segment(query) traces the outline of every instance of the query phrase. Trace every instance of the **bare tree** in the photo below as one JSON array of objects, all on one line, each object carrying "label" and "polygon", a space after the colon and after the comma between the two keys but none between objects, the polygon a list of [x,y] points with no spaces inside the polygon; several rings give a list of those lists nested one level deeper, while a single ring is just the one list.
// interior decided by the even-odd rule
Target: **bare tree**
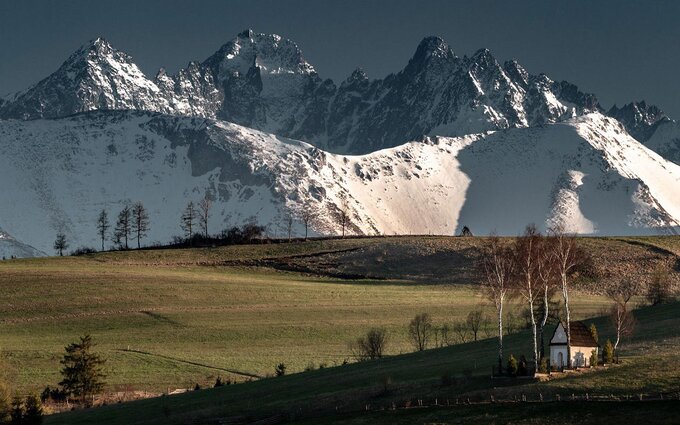
[{"label": "bare tree", "polygon": [[468,341],[469,331],[467,324],[463,322],[458,322],[453,325],[453,331],[457,339],[460,343],[465,343]]},{"label": "bare tree", "polygon": [[447,346],[451,345],[451,329],[449,325],[445,323],[445,324],[441,326],[442,327],[438,330],[440,334],[440,342],[441,346]]},{"label": "bare tree", "polygon": [[290,242],[292,238],[293,222],[293,218],[291,214],[286,215],[286,221],[285,221],[288,238],[289,243]]},{"label": "bare tree", "polygon": [[387,343],[387,333],[385,329],[378,328],[370,329],[367,334],[357,339],[355,343],[351,345],[351,349],[355,358],[360,361],[377,359],[382,357]]},{"label": "bare tree", "polygon": [[532,330],[533,346],[533,361],[534,370],[538,370],[538,345],[537,324],[535,312],[536,303],[540,298],[540,283],[537,275],[538,269],[540,241],[541,237],[535,226],[532,224],[527,226],[523,235],[516,240],[515,245],[515,255],[517,275],[516,286],[518,292],[528,305],[528,311],[530,326]]},{"label": "bare tree", "polygon": [[104,251],[105,247],[105,241],[109,231],[110,225],[107,212],[103,209],[100,213],[97,220],[97,228],[98,234],[101,240],[101,250]]},{"label": "bare tree", "polygon": [[307,205],[302,208],[302,210],[298,213],[299,218],[302,222],[305,228],[305,240],[309,239],[308,238],[308,230],[311,223],[315,220],[316,216],[315,212]]},{"label": "bare tree", "polygon": [[342,229],[342,238],[346,237],[345,236],[346,227],[349,225],[349,218],[350,210],[349,201],[347,195],[343,194],[342,193],[339,213],[339,221],[341,225]]},{"label": "bare tree", "polygon": [[618,285],[609,289],[606,293],[613,302],[609,315],[610,321],[616,332],[616,340],[614,346],[614,351],[616,352],[622,337],[630,336],[634,332],[635,322],[634,317],[628,306],[629,301],[640,291],[640,284],[636,281],[627,277],[621,281]]},{"label": "bare tree", "polygon": [[135,203],[132,209],[132,222],[131,229],[137,241],[137,249],[141,248],[141,239],[146,236],[150,228],[149,216],[142,202]]},{"label": "bare tree", "polygon": [[571,276],[576,272],[577,268],[586,263],[586,255],[578,245],[574,236],[566,234],[564,230],[561,226],[556,226],[550,230],[551,237],[554,237],[553,252],[555,262],[556,272],[559,277],[559,284],[561,288],[564,303],[565,323],[565,329],[567,336],[567,367],[571,369],[571,343],[570,320],[569,291],[569,281]]},{"label": "bare tree", "polygon": [[491,235],[483,247],[482,258],[482,263],[485,273],[485,280],[483,281],[482,288],[488,298],[494,305],[496,309],[498,322],[498,352],[499,368],[503,366],[503,324],[504,304],[512,287],[512,280],[515,267],[515,263],[513,251],[508,246],[503,246],[499,238],[495,235]]},{"label": "bare tree", "polygon": [[118,216],[117,222],[114,231],[114,237],[115,241],[119,247],[123,245],[125,249],[129,249],[128,244],[128,239],[131,233],[131,227],[132,223],[131,216],[131,210],[130,206],[126,204],[120,212]]},{"label": "bare tree", "polygon": [[212,205],[212,201],[210,198],[208,193],[206,192],[203,198],[199,202],[199,223],[203,234],[207,239],[209,236],[208,227],[210,212]]},{"label": "bare tree", "polygon": [[56,238],[54,244],[54,249],[58,252],[59,256],[63,256],[63,251],[68,248],[69,245],[68,245],[65,234],[61,232],[59,232],[56,236]]},{"label": "bare tree", "polygon": [[646,296],[649,303],[653,306],[669,302],[673,297],[668,270],[658,266],[653,272],[650,280],[647,286]]},{"label": "bare tree", "polygon": [[416,315],[409,325],[409,335],[415,347],[418,351],[422,351],[426,349],[429,343],[433,330],[433,325],[431,317],[428,313],[422,313],[417,315]]},{"label": "bare tree", "polygon": [[466,319],[466,324],[473,336],[473,340],[476,341],[478,340],[478,334],[481,328],[483,321],[483,313],[481,309],[477,307],[477,309],[470,311]]},{"label": "bare tree", "polygon": [[194,223],[196,219],[197,212],[193,201],[190,201],[187,205],[181,217],[181,228],[184,230],[186,239],[188,240],[191,246],[191,240],[194,234]]},{"label": "bare tree", "polygon": [[538,352],[540,360],[545,356],[544,339],[545,329],[551,314],[551,301],[559,284],[559,277],[557,274],[557,270],[554,252],[555,239],[552,237],[543,237],[539,239],[540,243],[537,252],[538,257],[537,268],[537,277],[542,298],[542,306],[540,310],[541,316],[538,327],[539,338],[540,347]]}]

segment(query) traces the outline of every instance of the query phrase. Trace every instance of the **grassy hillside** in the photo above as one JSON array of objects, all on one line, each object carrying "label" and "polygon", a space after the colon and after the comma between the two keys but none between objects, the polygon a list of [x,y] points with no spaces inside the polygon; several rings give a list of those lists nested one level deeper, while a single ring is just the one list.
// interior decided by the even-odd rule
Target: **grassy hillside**
[{"label": "grassy hillside", "polygon": [[[675,394],[680,384],[680,371],[673,366],[680,360],[677,347],[680,343],[680,302],[636,312],[641,327],[624,352],[622,364],[539,383],[526,383],[521,379],[495,382],[490,381],[488,367],[494,360],[495,340],[488,340],[390,357],[376,361],[353,364],[215,389],[197,391],[186,394],[152,399],[57,415],[48,418],[48,424],[83,424],[90,423],[135,424],[203,422],[220,418],[225,421],[248,421],[283,413],[286,417],[301,418],[304,423],[336,423],[462,423],[462,419],[490,421],[495,418],[505,423],[547,423],[542,418],[550,423],[570,423],[581,420],[588,420],[611,409],[591,404],[574,409],[571,403],[558,404],[558,408],[535,406],[525,409],[512,405],[443,409],[431,409],[412,411],[360,413],[367,403],[376,407],[403,404],[405,400],[422,399],[430,403],[436,398],[441,401],[459,399],[488,400],[490,392],[499,400],[512,400],[521,393],[536,401],[541,393],[548,400],[560,393],[565,399],[571,394],[597,396],[613,396]],[[677,402],[671,407],[665,405],[652,409],[648,404],[641,408],[624,405],[622,411],[651,412],[650,418],[668,419],[667,413],[677,406]],[[518,353],[528,351],[528,333],[508,337],[507,351]],[[598,319],[603,338],[611,337],[611,331],[602,319]],[[453,385],[442,385],[443,375],[453,376]],[[537,415],[534,421],[523,421],[529,413]],[[389,380],[387,393],[384,384],[387,376]]]},{"label": "grassy hillside", "polygon": [[[290,373],[301,371],[311,364],[328,366],[323,370],[189,394],[185,396],[143,401],[133,405],[129,418],[155,418],[159,413],[174,418],[202,416],[204,410],[211,415],[252,414],[255,402],[259,413],[276,410],[292,401],[313,408],[312,400],[348,402],[376,396],[386,376],[392,381],[391,398],[416,393],[425,395],[442,391],[436,384],[443,374],[472,375],[460,387],[444,389],[455,394],[487,388],[489,367],[494,355],[493,340],[389,358],[377,363],[334,367],[349,357],[348,342],[375,326],[385,327],[390,335],[388,353],[393,356],[413,350],[406,336],[407,323],[416,313],[429,312],[438,325],[462,320],[470,310],[485,302],[478,291],[479,271],[475,265],[481,238],[391,237],[197,249],[153,250],[107,253],[85,256],[0,262],[0,349],[4,358],[5,371],[19,392],[35,391],[59,381],[59,361],[64,346],[84,333],[91,333],[99,344],[97,350],[107,358],[107,392],[145,390],[157,393],[214,382],[216,377],[241,381],[272,374],[276,363],[285,362]],[[582,281],[572,303],[576,318],[594,317],[608,301],[596,293],[605,282],[615,282],[621,274],[643,276],[657,266],[675,267],[673,278],[677,279],[676,238],[584,238],[581,243],[595,256],[598,278]],[[528,353],[527,337],[511,336],[509,352]],[[110,420],[111,409],[84,413],[104,416]],[[78,412],[66,422],[80,420]]]}]

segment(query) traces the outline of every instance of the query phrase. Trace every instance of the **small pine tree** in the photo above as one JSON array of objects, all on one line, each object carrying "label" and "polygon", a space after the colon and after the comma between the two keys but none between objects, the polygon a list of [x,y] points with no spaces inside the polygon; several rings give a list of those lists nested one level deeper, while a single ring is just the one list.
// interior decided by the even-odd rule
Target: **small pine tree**
[{"label": "small pine tree", "polygon": [[518,363],[516,358],[511,354],[510,354],[507,365],[507,371],[510,376],[516,376],[518,371]]},{"label": "small pine tree", "polygon": [[609,339],[605,342],[605,344],[603,348],[603,356],[604,362],[609,364],[614,362],[614,350],[613,345]]},{"label": "small pine tree", "polygon": [[214,386],[215,388],[220,387],[222,387],[224,384],[220,376],[219,375],[216,379]]},{"label": "small pine tree", "polygon": [[599,343],[599,338],[597,329],[595,324],[593,323],[592,323],[589,328],[590,333],[596,343]]},{"label": "small pine tree", "polygon": [[181,217],[181,226],[182,230],[184,230],[187,241],[191,244],[191,240],[194,234],[194,223],[197,217],[197,212],[193,201],[190,201],[187,205]]},{"label": "small pine tree", "polygon": [[64,379],[59,384],[68,395],[79,397],[84,404],[91,395],[92,397],[103,389],[105,376],[102,371],[102,367],[105,362],[99,355],[92,353],[92,350],[95,345],[90,335],[81,336],[79,342],[72,343],[65,347],[66,353],[61,361],[63,368],[61,372]]},{"label": "small pine tree", "polygon": [[590,365],[591,367],[595,367],[598,366],[598,359],[597,350],[593,349],[591,352],[590,361]]},{"label": "small pine tree", "polygon": [[277,377],[279,377],[285,375],[286,371],[286,366],[284,363],[280,363],[276,366],[275,371],[275,373]]},{"label": "small pine tree", "polygon": [[54,244],[54,248],[58,253],[61,256],[63,256],[63,251],[68,248],[69,245],[68,245],[65,234],[61,232],[57,234]]},{"label": "small pine tree", "polygon": [[23,400],[19,396],[15,396],[12,401],[10,411],[10,424],[15,425],[21,425],[24,415],[24,411]]},{"label": "small pine tree", "polygon": [[542,373],[547,373],[549,369],[548,359],[546,357],[542,357],[539,364],[539,372]]},{"label": "small pine tree", "polygon": [[22,425],[38,425],[42,424],[43,414],[43,410],[42,405],[40,400],[37,396],[33,395],[29,395],[26,399],[25,404],[25,408]]}]

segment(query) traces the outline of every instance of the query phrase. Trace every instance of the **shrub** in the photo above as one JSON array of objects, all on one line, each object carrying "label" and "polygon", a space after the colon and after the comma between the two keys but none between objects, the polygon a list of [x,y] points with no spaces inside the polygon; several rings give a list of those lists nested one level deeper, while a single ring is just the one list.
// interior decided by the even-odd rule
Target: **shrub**
[{"label": "shrub", "polygon": [[539,372],[542,373],[548,373],[549,369],[548,359],[545,357],[544,357],[540,360],[539,365]]},{"label": "shrub", "polygon": [[517,374],[521,376],[525,376],[528,375],[528,364],[525,356],[523,355],[522,355],[519,360]]},{"label": "shrub", "polygon": [[216,379],[214,386],[214,388],[220,387],[224,386],[224,384],[220,376],[219,375]]},{"label": "shrub", "polygon": [[72,251],[70,255],[73,256],[79,256],[96,253],[98,251],[93,248],[89,247],[80,247]]},{"label": "shrub", "polygon": [[373,328],[364,336],[358,338],[352,348],[354,356],[360,361],[377,359],[382,357],[387,343],[387,334],[386,330],[379,328]]},{"label": "shrub", "polygon": [[10,418],[10,424],[21,424],[24,416],[24,405],[23,401],[20,397],[16,396],[12,400],[9,414]]},{"label": "shrub", "polygon": [[284,376],[286,372],[286,365],[283,363],[279,363],[275,368],[275,373],[277,377]]},{"label": "shrub", "polygon": [[408,332],[413,344],[417,351],[422,351],[426,349],[428,345],[434,329],[431,316],[427,313],[423,313],[416,315],[409,325]]},{"label": "shrub", "polygon": [[10,392],[8,388],[0,381],[0,423],[5,423],[9,419],[11,407]]},{"label": "shrub", "polygon": [[598,359],[597,350],[594,349],[591,351],[590,362],[591,367],[595,367],[598,366]]},{"label": "shrub", "polygon": [[30,395],[26,397],[24,408],[24,412],[22,424],[25,425],[39,425],[42,423],[43,409],[40,400],[36,395]]},{"label": "shrub", "polygon": [[613,345],[610,340],[607,340],[603,348],[603,358],[605,363],[613,363],[614,359],[614,350]]},{"label": "shrub", "polygon": [[202,389],[201,388],[200,384],[196,383],[194,387],[194,391],[198,391]]},{"label": "shrub", "polygon": [[510,376],[516,376],[518,371],[518,363],[515,357],[511,354],[508,359],[507,367],[507,371]]}]

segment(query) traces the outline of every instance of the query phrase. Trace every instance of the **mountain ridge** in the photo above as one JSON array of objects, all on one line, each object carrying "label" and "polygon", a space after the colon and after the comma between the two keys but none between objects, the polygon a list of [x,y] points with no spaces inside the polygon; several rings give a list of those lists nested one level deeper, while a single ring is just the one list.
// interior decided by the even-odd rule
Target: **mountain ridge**
[{"label": "mountain ridge", "polygon": [[575,233],[605,235],[672,233],[679,231],[680,203],[674,191],[680,184],[680,166],[665,160],[630,137],[620,123],[597,112],[540,127],[513,128],[452,138],[431,137],[362,155],[343,155],[326,152],[312,145],[219,120],[134,111],[93,111],[55,120],[0,121],[0,176],[8,189],[0,193],[0,226],[43,251],[50,251],[55,233],[65,232],[73,247],[98,245],[94,220],[103,208],[113,217],[124,204],[142,200],[150,212],[152,229],[144,244],[164,243],[182,232],[178,220],[187,202],[208,195],[214,202],[210,233],[252,221],[265,225],[269,236],[283,235],[287,215],[295,218],[294,234],[302,234],[301,211],[311,210],[316,218],[311,226],[315,234],[338,234],[341,230],[338,218],[346,198],[350,217],[349,234],[457,234],[465,224],[477,234],[518,234],[527,223],[534,222],[542,229],[558,223]]},{"label": "mountain ridge", "polygon": [[[471,56],[457,57],[443,39],[433,36],[424,38],[404,69],[383,79],[369,80],[365,73],[354,73],[339,85],[328,79],[321,78],[294,42],[274,34],[261,34],[246,29],[202,62],[190,62],[188,66],[170,77],[162,68],[153,79],[146,77],[127,54],[117,50],[100,37],[77,51],[54,73],[0,106],[0,117],[26,119],[57,118],[95,109],[138,109],[169,114],[219,119],[312,143],[326,150],[341,153],[366,153],[427,135],[457,136],[481,131],[546,124],[601,109],[594,95],[581,93],[576,86],[563,82],[554,82],[544,75],[531,76],[515,61],[499,64],[488,49],[480,49]],[[80,56],[85,49],[88,53],[84,61]]]}]

